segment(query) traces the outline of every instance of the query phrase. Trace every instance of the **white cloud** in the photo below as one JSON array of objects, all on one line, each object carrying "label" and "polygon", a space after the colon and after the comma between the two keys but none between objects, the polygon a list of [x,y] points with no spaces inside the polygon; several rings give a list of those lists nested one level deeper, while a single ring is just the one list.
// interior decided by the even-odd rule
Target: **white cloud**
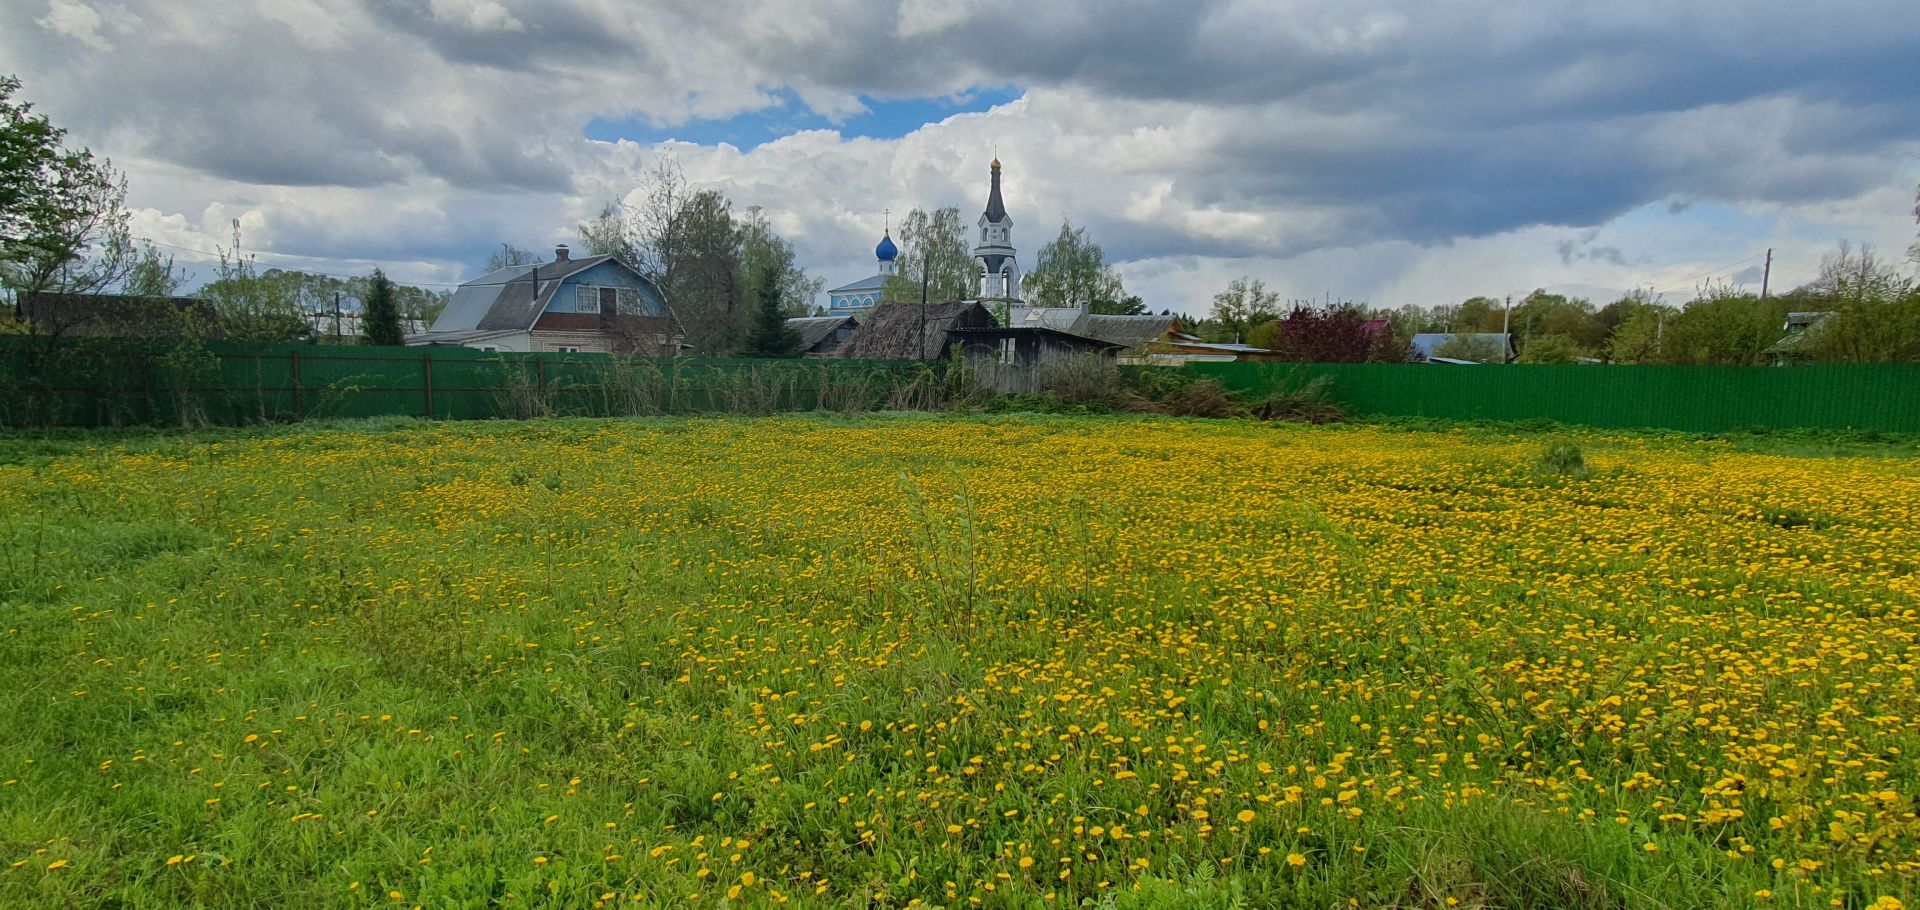
[{"label": "white cloud", "polygon": [[430,7],[436,20],[453,24],[478,32],[517,32],[526,30],[526,24],[496,0],[431,0]]},{"label": "white cloud", "polygon": [[86,4],[77,0],[51,0],[45,15],[37,20],[38,24],[49,31],[75,40],[95,50],[102,51],[111,50],[112,44],[99,32],[103,22],[101,14]]},{"label": "white cloud", "polygon": [[[140,225],[183,246],[226,244],[224,218],[250,218],[249,247],[351,271],[380,262],[402,277],[442,281],[472,267],[500,240],[544,249],[606,200],[626,194],[663,149],[583,138],[594,117],[665,125],[754,111],[795,98],[836,121],[865,110],[859,98],[933,97],[1011,83],[1023,97],[987,112],[957,114],[890,140],[801,132],[747,151],[724,145],[670,147],[694,180],[724,189],[739,207],[760,205],[829,285],[864,275],[882,211],[956,204],[971,217],[983,201],[986,162],[998,144],[1021,249],[1031,256],[1065,216],[1088,226],[1154,307],[1199,308],[1228,278],[1252,273],[1289,295],[1425,303],[1546,286],[1616,289],[1678,280],[1774,244],[1787,278],[1842,236],[1898,251],[1911,240],[1912,155],[1920,151],[1920,103],[1905,88],[1919,78],[1920,8],[1890,0],[1841,0],[1822,8],[1783,7],[1754,27],[1732,0],[1594,5],[1564,0],[1535,4],[1216,0],[1087,2],[800,0],[775,8],[742,0],[267,0],[240,9],[206,0],[130,0],[112,10],[69,0],[0,0],[70,42],[51,42],[16,29],[0,35],[0,56],[17,61],[26,97],[129,172]],[[113,50],[74,54],[72,42]]]}]

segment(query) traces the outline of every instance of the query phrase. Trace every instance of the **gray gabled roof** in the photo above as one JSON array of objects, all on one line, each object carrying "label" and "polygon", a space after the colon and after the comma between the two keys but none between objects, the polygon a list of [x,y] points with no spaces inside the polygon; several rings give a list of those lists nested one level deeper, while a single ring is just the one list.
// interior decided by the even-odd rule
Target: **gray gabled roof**
[{"label": "gray gabled roof", "polygon": [[1178,317],[1170,315],[1108,315],[1088,313],[1081,316],[1069,330],[1074,334],[1110,342],[1129,350],[1165,338],[1178,322]]},{"label": "gray gabled roof", "polygon": [[[496,269],[460,286],[431,328],[429,334],[478,330],[529,330],[566,277],[612,260],[612,256],[604,255]],[[539,288],[533,287],[537,276]]]},{"label": "gray gabled roof", "polygon": [[1179,317],[1171,315],[1111,315],[1090,313],[1083,307],[1015,306],[1009,308],[1008,325],[1042,327],[1107,342],[1131,349],[1166,337],[1178,323]]},{"label": "gray gabled roof", "polygon": [[944,356],[947,336],[954,328],[996,325],[990,311],[976,301],[961,300],[930,303],[923,308],[919,303],[885,302],[878,305],[841,349],[842,356],[854,359],[917,359],[923,356],[933,358]]},{"label": "gray gabled roof", "polygon": [[834,331],[842,327],[857,328],[859,323],[853,316],[840,316],[808,317],[787,318],[786,324],[800,336],[805,347],[812,348],[832,335]]}]

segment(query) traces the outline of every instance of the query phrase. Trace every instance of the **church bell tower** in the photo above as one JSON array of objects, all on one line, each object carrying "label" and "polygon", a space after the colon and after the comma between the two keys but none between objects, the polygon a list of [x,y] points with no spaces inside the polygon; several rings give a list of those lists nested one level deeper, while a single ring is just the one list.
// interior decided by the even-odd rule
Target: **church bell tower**
[{"label": "church bell tower", "polygon": [[991,185],[986,207],[979,221],[980,233],[979,242],[973,250],[974,261],[980,272],[978,295],[982,300],[1019,301],[1020,273],[1011,239],[1012,221],[1003,203],[1001,187],[1001,163],[996,157],[991,164]]}]

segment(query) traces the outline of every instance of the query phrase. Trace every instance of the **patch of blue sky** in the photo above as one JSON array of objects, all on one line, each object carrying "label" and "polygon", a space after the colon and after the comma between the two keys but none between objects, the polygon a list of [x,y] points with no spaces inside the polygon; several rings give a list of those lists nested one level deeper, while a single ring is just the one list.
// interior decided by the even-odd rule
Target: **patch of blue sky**
[{"label": "patch of blue sky", "polygon": [[674,140],[709,146],[727,143],[745,151],[797,132],[821,129],[837,130],[845,137],[892,139],[902,137],[927,124],[941,121],[956,114],[986,111],[1019,98],[1022,92],[1015,87],[976,88],[956,95],[902,99],[879,99],[862,95],[859,99],[867,110],[838,120],[816,113],[788,89],[775,92],[778,103],[730,118],[694,120],[674,125],[660,125],[643,118],[593,118],[583,131],[587,138],[600,141],[630,140],[645,145]]}]

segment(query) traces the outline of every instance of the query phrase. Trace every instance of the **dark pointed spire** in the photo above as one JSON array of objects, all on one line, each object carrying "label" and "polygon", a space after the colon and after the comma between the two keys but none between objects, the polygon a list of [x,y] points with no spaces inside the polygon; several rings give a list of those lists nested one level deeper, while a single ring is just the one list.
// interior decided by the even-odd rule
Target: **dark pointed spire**
[{"label": "dark pointed spire", "polygon": [[1007,219],[1006,210],[1002,199],[1000,186],[1001,168],[1000,162],[996,156],[991,165],[991,188],[985,211],[985,217],[992,222],[998,222]]}]

